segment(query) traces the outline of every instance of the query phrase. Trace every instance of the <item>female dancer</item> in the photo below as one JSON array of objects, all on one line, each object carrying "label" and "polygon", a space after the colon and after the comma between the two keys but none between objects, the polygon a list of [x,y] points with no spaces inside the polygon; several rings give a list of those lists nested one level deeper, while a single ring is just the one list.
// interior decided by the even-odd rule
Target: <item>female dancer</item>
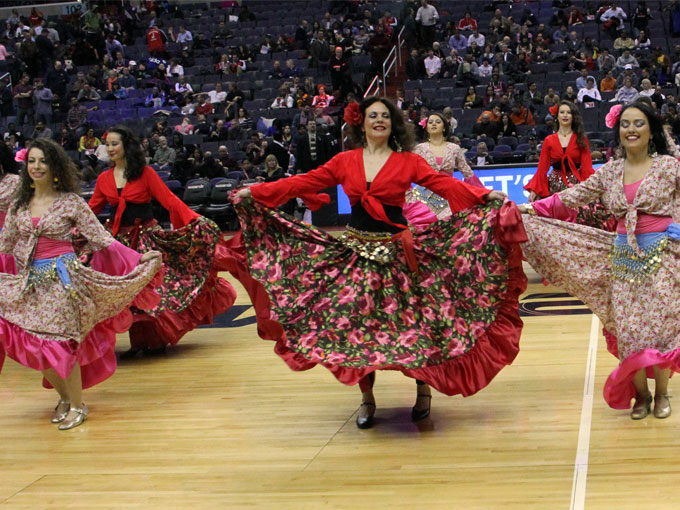
[{"label": "female dancer", "polygon": [[[161,266],[160,253],[152,252],[141,255],[115,241],[101,225],[96,217],[78,195],[79,183],[76,167],[60,146],[48,139],[35,139],[28,149],[26,170],[22,171],[17,198],[9,212],[0,239],[0,252],[14,254],[18,270],[18,275],[0,274],[0,285],[3,290],[0,299],[0,367],[6,352],[11,358],[28,367],[41,370],[47,382],[58,391],[60,398],[51,420],[64,430],[78,426],[87,418],[88,409],[82,402],[82,390],[109,377],[116,368],[114,349],[115,333],[123,331],[132,323],[128,305],[146,308],[154,305],[159,298],[151,299],[152,290],[147,290],[146,295],[135,298],[151,281]],[[74,227],[87,239],[95,251],[90,268],[82,266],[75,256],[71,242]],[[111,277],[100,270],[120,275]]]},{"label": "female dancer", "polygon": [[[276,351],[293,370],[306,370],[320,363],[345,384],[361,383],[362,403],[356,423],[361,429],[372,426],[376,406],[372,388],[376,369],[397,370],[422,382],[417,388],[417,400],[412,412],[413,421],[430,415],[430,384],[443,393],[470,395],[487,385],[497,372],[516,357],[522,324],[517,314],[519,296],[526,284],[517,242],[524,239],[516,208],[498,201],[504,194],[470,186],[434,171],[421,157],[409,152],[413,138],[399,110],[385,98],[369,97],[346,108],[345,115],[355,141],[364,140],[365,147],[338,154],[327,163],[309,173],[270,183],[257,184],[236,193],[236,206],[244,229],[229,242],[237,256],[232,270],[246,288],[256,308],[260,337],[276,341]],[[274,207],[298,195],[312,208],[325,201],[314,192],[341,183],[353,207],[347,232],[339,239],[278,212]],[[447,198],[455,214],[448,220],[410,231],[402,214],[405,192],[414,181]],[[509,229],[495,228],[501,223]]]},{"label": "female dancer", "polygon": [[[529,192],[529,203],[539,198],[547,197],[585,180],[594,173],[588,141],[585,135],[583,120],[577,107],[571,101],[561,100],[556,109],[551,107],[551,113],[557,116],[559,124],[558,132],[548,136],[544,140],[541,150],[538,167],[535,175],[524,188]],[[575,210],[563,210],[559,212],[561,219],[612,231],[616,222],[611,214],[603,208],[600,203],[595,202]],[[551,165],[553,170],[548,174]]]},{"label": "female dancer", "polygon": [[[528,261],[551,281],[583,301],[619,339],[617,343],[608,342],[608,348],[621,362],[605,382],[604,396],[610,407],[627,410],[635,396],[631,419],[645,418],[651,409],[652,396],[647,385],[647,377],[655,378],[654,416],[665,419],[671,412],[667,389],[670,371],[680,371],[680,299],[680,176],[680,163],[669,154],[661,123],[652,107],[642,101],[637,101],[623,107],[615,124],[615,139],[623,145],[624,158],[610,161],[585,181],[548,198],[520,208],[524,211],[540,215],[524,217],[530,241],[522,247]],[[583,225],[568,223],[549,218],[561,207],[575,207],[592,202],[598,198],[618,219],[616,234]]]},{"label": "female dancer", "polygon": [[[143,350],[155,351],[177,343],[187,332],[202,324],[212,323],[213,317],[229,309],[235,300],[235,291],[227,281],[217,277],[218,265],[216,246],[222,234],[214,223],[192,211],[168,189],[152,167],[146,166],[140,143],[126,126],[115,126],[109,129],[106,142],[109,155],[114,166],[100,175],[89,204],[95,214],[99,214],[107,203],[113,208],[111,233],[124,244],[139,251],[154,249],[163,253],[164,281],[158,291],[161,296],[160,304],[145,314],[138,314],[130,332],[131,349],[128,356]],[[153,197],[170,213],[170,221],[176,230],[164,231],[154,219],[151,203]]]},{"label": "female dancer", "polygon": [[[12,150],[3,142],[0,146],[0,230],[3,228],[6,215],[14,199],[14,196],[19,185],[19,177],[16,173],[16,166],[15,157]],[[6,254],[0,253],[0,272],[14,274],[16,270],[14,258],[11,254]]]},{"label": "female dancer", "polygon": [[[426,127],[426,141],[416,146],[413,152],[422,156],[433,169],[442,174],[451,176],[456,168],[464,175],[464,182],[480,188],[486,188],[475,175],[465,159],[462,149],[456,144],[448,141],[451,131],[449,122],[443,114],[435,112],[428,115]],[[417,186],[406,193],[406,204],[404,208],[404,215],[410,225],[425,225],[437,220],[450,217],[451,213],[447,200],[421,186]]]}]

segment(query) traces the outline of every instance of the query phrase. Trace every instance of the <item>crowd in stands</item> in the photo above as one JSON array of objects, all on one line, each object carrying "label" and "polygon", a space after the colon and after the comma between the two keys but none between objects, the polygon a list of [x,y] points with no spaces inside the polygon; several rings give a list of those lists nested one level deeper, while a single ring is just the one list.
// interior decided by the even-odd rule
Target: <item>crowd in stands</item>
[{"label": "crowd in stands", "polygon": [[538,160],[542,138],[552,133],[556,126],[550,108],[564,98],[576,102],[582,110],[592,147],[600,158],[615,152],[603,122],[610,105],[649,96],[674,137],[680,135],[677,95],[680,74],[680,2],[608,1],[488,1],[472,12],[466,4],[454,0],[393,2],[380,0],[269,2],[254,1],[187,4],[182,2],[126,0],[122,2],[91,2],[81,15],[45,16],[36,7],[14,7],[0,36],[0,122],[5,143],[18,152],[31,137],[51,137],[60,143],[82,165],[84,183],[90,184],[109,163],[105,148],[106,128],[119,121],[132,126],[142,138],[147,160],[167,179],[185,185],[190,179],[224,177],[247,182],[277,178],[317,167],[340,150],[342,110],[349,102],[358,101],[398,39],[404,42],[405,80],[395,99],[420,138],[423,134],[422,120],[432,111],[442,111],[452,124],[452,137],[466,150],[470,162],[477,165]]},{"label": "crowd in stands", "polygon": [[[405,84],[403,107],[409,120],[417,125],[431,111],[451,107],[458,122],[454,137],[468,150],[468,158],[476,164],[479,152],[487,152],[493,156],[483,158],[483,162],[507,162],[534,161],[538,156],[529,144],[535,139],[539,142],[556,128],[550,107],[564,98],[576,103],[583,114],[597,159],[603,159],[614,152],[612,134],[604,127],[604,118],[612,104],[627,104],[642,96],[649,96],[664,120],[666,128],[677,139],[680,134],[678,115],[677,88],[680,84],[680,8],[679,2],[611,1],[592,2],[563,0],[532,2],[493,1],[474,12],[462,3],[409,0],[405,2],[399,25],[408,28],[406,40],[409,53],[405,68],[408,80]],[[428,19],[435,20],[433,28],[418,31],[418,23],[426,9]]]}]

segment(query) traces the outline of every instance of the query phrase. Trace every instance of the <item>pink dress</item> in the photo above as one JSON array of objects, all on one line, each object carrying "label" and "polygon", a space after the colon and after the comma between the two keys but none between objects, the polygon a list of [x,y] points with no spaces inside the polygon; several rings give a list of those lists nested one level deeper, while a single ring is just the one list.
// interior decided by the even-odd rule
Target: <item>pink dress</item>
[{"label": "pink dress", "polygon": [[[0,180],[0,229],[3,228],[7,212],[13,201],[15,193],[18,187],[20,180],[19,176],[14,174],[5,174]],[[0,272],[12,274],[16,272],[16,268],[13,255],[9,254],[0,253]]]},{"label": "pink dress", "polygon": [[[23,365],[38,370],[53,368],[61,378],[66,378],[77,361],[81,366],[83,387],[87,388],[106,379],[115,371],[116,363],[114,348],[116,332],[125,332],[132,324],[131,304],[141,309],[147,309],[156,305],[159,298],[153,290],[154,279],[161,266],[159,257],[140,264],[141,254],[127,248],[114,240],[79,196],[73,193],[64,193],[58,197],[42,217],[32,219],[26,206],[9,212],[0,239],[0,252],[14,254],[18,274],[0,274],[0,285],[3,291],[0,295],[0,369],[6,354]],[[75,227],[96,250],[91,267],[85,267],[78,262],[71,243]]]},{"label": "pink dress", "polygon": [[[610,161],[585,181],[548,198],[533,203],[537,216],[524,216],[524,223],[530,241],[522,246],[525,257],[538,272],[582,301],[600,318],[604,327],[618,337],[616,343],[608,337],[608,349],[620,359],[620,365],[609,375],[604,388],[605,399],[612,408],[628,409],[635,394],[632,377],[642,368],[646,368],[648,376],[653,377],[652,366],[680,371],[680,236],[680,162],[669,156],[657,156],[643,181],[624,187],[624,160]],[[598,200],[619,220],[619,234],[552,218],[562,206],[573,208]]]},{"label": "pink dress", "polygon": [[[451,210],[446,200],[421,186],[417,186],[406,193],[406,202],[403,209],[403,213],[409,224],[419,226],[427,225],[440,219],[445,219],[451,217]],[[463,151],[457,144],[446,142],[446,151],[443,157],[434,156],[428,141],[415,146],[414,153],[422,156],[433,169],[442,174],[451,176],[456,169],[462,172],[466,183],[476,187],[486,188],[473,172],[465,159]]]}]

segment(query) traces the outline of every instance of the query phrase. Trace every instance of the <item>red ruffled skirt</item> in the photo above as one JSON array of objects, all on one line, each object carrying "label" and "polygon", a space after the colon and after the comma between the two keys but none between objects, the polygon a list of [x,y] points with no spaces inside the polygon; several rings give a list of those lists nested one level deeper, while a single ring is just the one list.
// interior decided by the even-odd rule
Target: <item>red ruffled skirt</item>
[{"label": "red ruffled skirt", "polygon": [[259,336],[276,342],[275,351],[294,371],[306,370],[320,364],[328,369],[344,384],[353,385],[375,370],[395,370],[428,383],[444,394],[472,395],[487,385],[503,367],[511,363],[517,355],[523,323],[518,314],[518,298],[527,287],[518,243],[526,239],[519,214],[513,204],[489,204],[454,214],[448,221],[439,221],[378,243],[353,236],[339,239],[250,200],[235,202],[243,230],[228,242],[228,268],[245,287],[255,307]]}]

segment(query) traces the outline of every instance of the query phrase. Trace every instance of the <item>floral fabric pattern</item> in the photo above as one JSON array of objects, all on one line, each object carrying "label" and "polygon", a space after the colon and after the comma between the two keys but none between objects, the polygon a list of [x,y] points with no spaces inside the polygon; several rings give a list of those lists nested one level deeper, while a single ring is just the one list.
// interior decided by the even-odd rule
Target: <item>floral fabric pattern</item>
[{"label": "floral fabric pattern", "polygon": [[[616,226],[616,220],[612,214],[606,210],[599,200],[578,208],[576,219],[577,223],[609,231],[613,231]],[[548,175],[548,183],[550,195],[561,192],[567,188],[562,179],[560,171],[551,171]],[[566,170],[566,177],[570,187],[579,183],[578,179],[570,170]]]},{"label": "floral fabric pattern", "polygon": [[413,248],[420,272],[414,274],[408,266],[401,240],[396,241],[396,259],[390,263],[382,263],[360,255],[338,239],[251,200],[244,200],[236,205],[241,220],[251,276],[264,285],[271,300],[271,318],[281,323],[285,330],[288,348],[312,362],[344,367],[367,367],[399,369],[415,369],[438,365],[461,357],[474,347],[478,339],[496,319],[498,307],[507,292],[508,270],[506,255],[494,236],[500,204],[486,204],[453,215],[449,221],[441,221],[413,230]]}]

